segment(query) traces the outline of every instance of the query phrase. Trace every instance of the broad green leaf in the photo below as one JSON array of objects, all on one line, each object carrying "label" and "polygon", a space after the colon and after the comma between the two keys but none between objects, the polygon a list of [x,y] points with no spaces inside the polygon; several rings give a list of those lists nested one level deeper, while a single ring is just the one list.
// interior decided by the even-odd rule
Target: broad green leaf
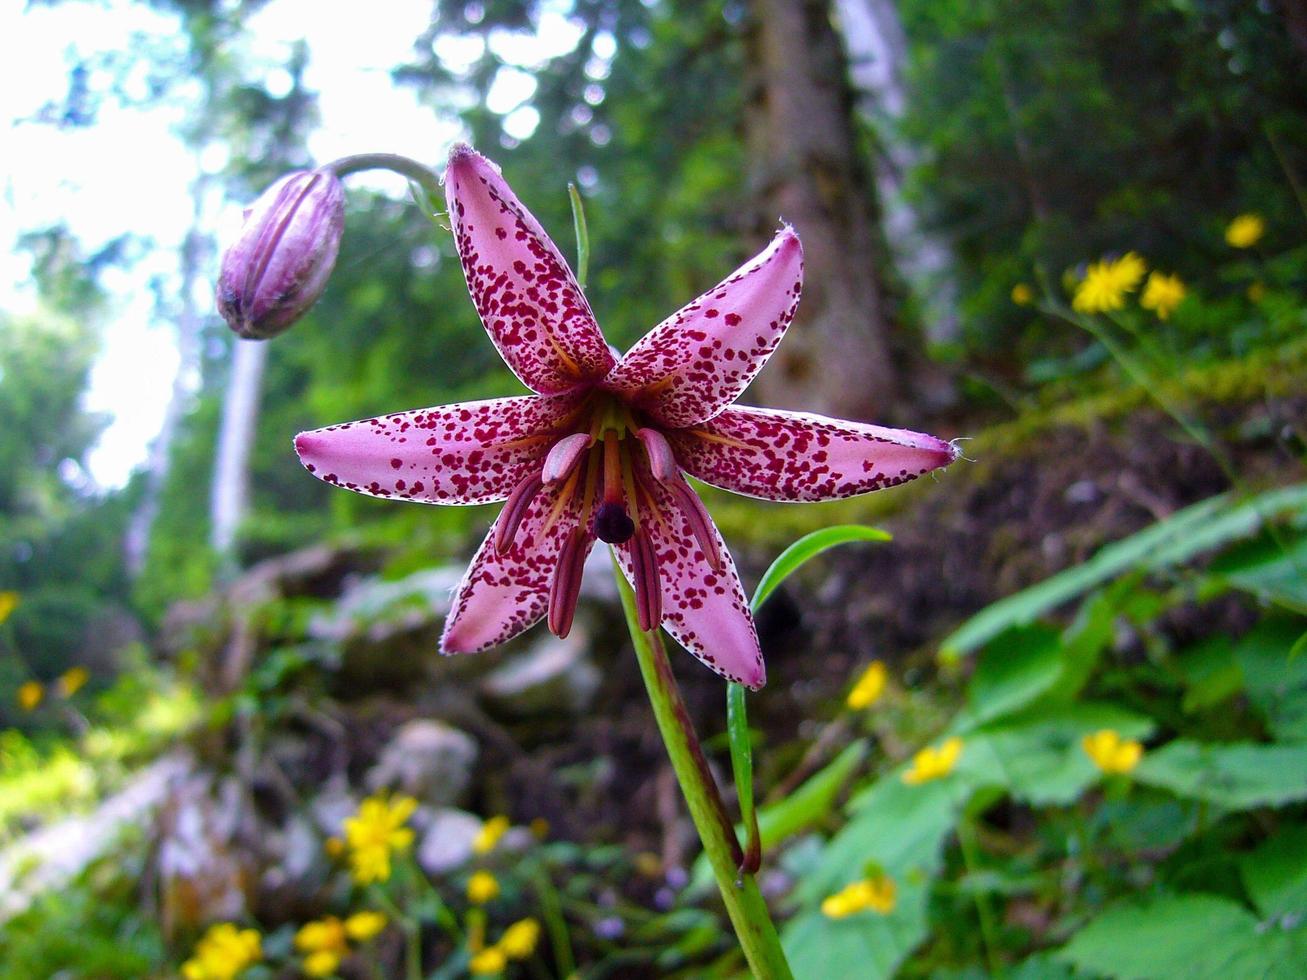
[{"label": "broad green leaf", "polygon": [[866,756],[867,746],[866,741],[857,741],[847,746],[829,763],[808,779],[784,799],[760,809],[758,814],[763,846],[769,848],[798,832],[828,817],[837,796],[854,771]]},{"label": "broad green leaf", "polygon": [[1302,631],[1302,621],[1295,619],[1270,619],[1261,623],[1238,642],[1235,649],[1235,658],[1241,669],[1249,699],[1265,719],[1270,732],[1280,741],[1307,741],[1307,658],[1293,656],[1292,651]]},{"label": "broad green leaf", "polygon": [[[803,907],[781,932],[784,949],[797,977],[857,977],[869,980],[892,976],[900,964],[927,935],[926,904],[931,882],[940,868],[942,847],[971,791],[965,782],[949,778],[909,787],[896,771],[881,778],[850,805],[853,812],[849,822],[831,840],[818,864],[800,882],[795,894]],[[824,916],[819,907],[822,899],[865,875],[870,864],[892,877],[898,890],[895,908],[886,916],[869,910],[837,921]]]},{"label": "broad green leaf", "polygon": [[964,736],[964,748],[953,775],[979,786],[1000,786],[1018,800],[1036,805],[1063,805],[1071,802],[1102,776],[1080,746],[1084,736],[1100,729],[1112,728],[1126,738],[1145,739],[1153,730],[1153,721],[1111,704],[1079,703],[1070,705],[1042,704],[1022,714],[996,722]]},{"label": "broad green leaf", "polygon": [[1307,535],[1289,539],[1287,547],[1282,541],[1269,537],[1247,544],[1220,558],[1209,570],[1211,575],[1233,587],[1249,592],[1266,602],[1277,604],[1301,614],[1307,614]]},{"label": "broad green leaf", "polygon": [[1009,627],[1029,623],[1050,610],[1131,569],[1157,570],[1182,563],[1204,552],[1255,533],[1267,519],[1307,510],[1307,485],[1301,484],[1269,491],[1242,502],[1230,494],[1220,495],[1190,506],[1128,538],[1106,546],[1088,560],[1027,589],[993,603],[964,623],[941,643],[940,657],[954,657],[974,650]]},{"label": "broad green leaf", "polygon": [[1178,795],[1203,800],[1233,810],[1279,805],[1307,798],[1307,744],[1269,745],[1250,743],[1201,743],[1178,739],[1159,749],[1147,752],[1132,776],[1139,782],[1168,790]]},{"label": "broad green leaf", "polygon": [[1257,849],[1239,862],[1247,892],[1262,915],[1268,918],[1287,917],[1300,923],[1307,923],[1307,826],[1284,826]]},{"label": "broad green leaf", "polygon": [[1301,977],[1302,954],[1307,953],[1304,930],[1264,929],[1256,916],[1227,898],[1194,893],[1160,898],[1141,904],[1121,904],[1104,913],[1075,935],[1058,956],[1084,971],[1123,980],[1173,978],[1224,980],[1239,977]]},{"label": "broad green leaf", "polygon": [[796,978],[856,978],[870,980],[892,977],[903,960],[925,937],[927,930],[925,908],[928,888],[924,882],[898,883],[898,897],[895,909],[887,916],[868,910],[840,920],[829,919],[818,910],[800,912],[782,931],[782,946]]},{"label": "broad green leaf", "polygon": [[1061,638],[1058,632],[1041,625],[1008,630],[988,644],[980,658],[969,687],[968,706],[955,720],[950,731],[962,733],[990,721],[1021,709],[1046,692],[1059,680],[1063,667]]},{"label": "broad green leaf", "polygon": [[1219,703],[1239,692],[1244,687],[1244,675],[1234,655],[1230,638],[1222,633],[1208,638],[1182,653],[1177,660],[1176,668],[1186,689],[1181,705],[1183,712],[1192,713]]},{"label": "broad green leaf", "polygon": [[751,610],[756,611],[779,585],[803,564],[825,551],[841,544],[856,541],[871,541],[882,542],[891,540],[892,536],[883,530],[861,525],[837,525],[810,533],[800,538],[785,549],[764,573],[756,589],[750,604]]}]

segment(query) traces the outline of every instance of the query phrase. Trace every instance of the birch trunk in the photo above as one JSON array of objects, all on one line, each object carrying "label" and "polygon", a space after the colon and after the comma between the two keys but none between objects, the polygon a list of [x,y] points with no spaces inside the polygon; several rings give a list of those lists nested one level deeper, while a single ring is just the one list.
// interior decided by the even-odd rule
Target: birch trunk
[{"label": "birch trunk", "polygon": [[267,346],[265,342],[235,340],[231,376],[225,395],[210,499],[211,545],[220,556],[231,559],[237,530],[248,509],[250,483],[249,468],[256,428],[262,379],[267,355]]}]

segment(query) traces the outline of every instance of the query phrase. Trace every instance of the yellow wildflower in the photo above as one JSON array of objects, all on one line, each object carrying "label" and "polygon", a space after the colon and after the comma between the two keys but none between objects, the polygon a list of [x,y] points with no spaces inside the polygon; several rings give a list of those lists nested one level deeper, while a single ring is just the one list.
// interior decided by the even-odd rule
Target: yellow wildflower
[{"label": "yellow wildflower", "polygon": [[1146,270],[1146,265],[1143,259],[1133,252],[1129,252],[1115,260],[1104,260],[1090,265],[1084,278],[1076,287],[1072,302],[1073,310],[1084,313],[1098,313],[1115,311],[1123,308],[1125,295],[1137,287]]},{"label": "yellow wildflower", "polygon": [[17,700],[20,707],[25,711],[32,711],[40,704],[44,696],[44,686],[35,680],[25,682],[17,689]]},{"label": "yellow wildflower", "polygon": [[510,827],[509,818],[503,815],[496,815],[483,824],[473,841],[472,847],[475,854],[482,855],[486,854],[493,850]]},{"label": "yellow wildflower", "polygon": [[1165,321],[1186,297],[1186,288],[1179,277],[1154,271],[1150,274],[1139,302],[1144,308],[1154,310],[1159,319]]},{"label": "yellow wildflower", "polygon": [[185,980],[233,980],[241,971],[262,959],[261,939],[259,933],[252,929],[239,929],[233,923],[222,923],[210,927],[197,943],[192,958],[183,963],[181,972]]},{"label": "yellow wildflower", "polygon": [[1122,774],[1130,772],[1138,765],[1143,753],[1143,746],[1138,740],[1123,739],[1118,732],[1112,729],[1103,729],[1087,735],[1082,740],[1082,746],[1085,752],[1097,767],[1106,774]]},{"label": "yellow wildflower", "polygon": [[501,938],[497,946],[509,960],[521,960],[529,958],[533,953],[539,941],[541,930],[539,923],[534,918],[527,918],[511,924]]},{"label": "yellow wildflower", "polygon": [[19,593],[12,591],[0,591],[0,624],[4,623],[12,613],[19,603]]},{"label": "yellow wildflower", "polygon": [[335,973],[341,961],[349,952],[345,926],[338,917],[328,915],[320,920],[309,922],[299,929],[294,938],[295,947],[306,955],[302,965],[305,973],[312,977],[326,977]]},{"label": "yellow wildflower", "polygon": [[1262,237],[1265,231],[1265,224],[1263,218],[1257,213],[1243,213],[1234,218],[1227,227],[1225,233],[1225,240],[1230,246],[1241,249],[1248,248],[1256,244]]},{"label": "yellow wildflower", "polygon": [[881,874],[851,884],[823,900],[820,911],[829,918],[837,919],[847,917],[863,910],[870,909],[882,915],[889,914],[895,907],[897,899],[897,886],[889,875]]},{"label": "yellow wildflower", "polygon": [[59,695],[66,699],[70,698],[88,682],[90,674],[85,667],[76,666],[71,668],[59,677],[56,684]]},{"label": "yellow wildflower", "polygon": [[868,666],[847,696],[846,705],[853,710],[862,710],[877,702],[885,690],[887,678],[887,671],[883,662],[876,660]]},{"label": "yellow wildflower", "polygon": [[1034,293],[1031,287],[1027,284],[1023,282],[1017,284],[1012,287],[1010,295],[1011,301],[1018,306],[1026,306],[1033,302],[1034,298]]},{"label": "yellow wildflower", "polygon": [[474,955],[469,962],[470,971],[475,975],[491,975],[500,973],[507,967],[507,956],[499,947],[495,946],[482,950]]},{"label": "yellow wildflower", "polygon": [[386,927],[388,920],[385,914],[375,911],[361,911],[350,916],[345,920],[344,927],[347,934],[350,938],[358,942],[366,942],[376,936]]},{"label": "yellow wildflower", "polygon": [[374,796],[363,800],[356,816],[345,820],[344,825],[346,841],[350,850],[351,869],[355,881],[361,884],[388,880],[391,874],[391,852],[403,852],[412,845],[414,832],[404,825],[417,807],[416,800],[402,795],[389,800],[382,796]]},{"label": "yellow wildflower", "polygon": [[496,898],[500,892],[500,886],[494,875],[487,871],[479,870],[472,874],[467,885],[467,897],[470,902],[476,905],[482,905]]},{"label": "yellow wildflower", "polygon": [[951,773],[962,752],[963,742],[959,737],[950,737],[939,747],[926,747],[915,754],[910,768],[903,773],[902,778],[905,783],[916,785],[929,781],[945,777]]}]

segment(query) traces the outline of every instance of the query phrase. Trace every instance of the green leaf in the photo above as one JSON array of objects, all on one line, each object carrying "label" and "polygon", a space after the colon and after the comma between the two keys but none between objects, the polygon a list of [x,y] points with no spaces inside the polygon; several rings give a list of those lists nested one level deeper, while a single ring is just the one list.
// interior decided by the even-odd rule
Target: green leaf
[{"label": "green leaf", "polygon": [[973,651],[1011,626],[1028,624],[1057,606],[1133,568],[1157,570],[1184,562],[1204,552],[1256,532],[1266,519],[1307,510],[1307,484],[1300,484],[1267,492],[1242,502],[1230,494],[1214,497],[1191,506],[1119,542],[1105,546],[1090,559],[1029,588],[991,604],[964,623],[941,643],[940,657],[954,657]]},{"label": "green leaf", "polygon": [[[942,847],[972,791],[966,782],[949,778],[908,787],[897,770],[882,777],[850,804],[851,819],[831,840],[819,862],[801,880],[795,893],[803,908],[783,929],[782,942],[796,977],[857,977],[871,979],[892,976],[899,965],[928,934],[926,906],[931,881],[940,869]],[[822,899],[863,876],[869,864],[878,865],[897,885],[897,902],[888,916],[866,911],[842,920],[829,919],[818,910]]]},{"label": "green leaf", "polygon": [[980,658],[970,684],[967,708],[955,720],[950,731],[961,733],[1025,707],[1056,684],[1063,671],[1061,638],[1059,632],[1036,625],[1006,631],[988,644]]},{"label": "green leaf", "polygon": [[1290,539],[1286,546],[1282,541],[1268,536],[1239,548],[1214,562],[1209,572],[1214,577],[1233,587],[1249,592],[1266,602],[1277,604],[1301,614],[1307,614],[1307,535]]},{"label": "green leaf", "polygon": [[1141,905],[1132,903],[1115,906],[1080,931],[1058,955],[1083,971],[1115,978],[1149,980],[1167,977],[1203,978],[1264,977],[1302,977],[1301,966],[1307,947],[1302,930],[1263,929],[1256,917],[1230,899],[1196,893],[1154,899]]},{"label": "green leaf", "polygon": [[1239,641],[1233,654],[1240,668],[1250,701],[1264,718],[1271,733],[1280,741],[1307,741],[1307,658],[1293,656],[1293,649],[1302,630],[1302,621],[1295,619],[1270,619],[1262,622]]},{"label": "green leaf", "polygon": [[1240,861],[1240,868],[1248,893],[1263,916],[1268,918],[1285,917],[1300,923],[1307,921],[1307,826],[1286,826]]},{"label": "green leaf", "polygon": [[1105,727],[1116,730],[1125,738],[1145,739],[1155,727],[1151,720],[1111,704],[1086,702],[1068,705],[1041,704],[1022,714],[991,724],[965,737],[963,751],[953,775],[977,786],[1000,786],[1018,800],[1035,805],[1063,805],[1071,802],[1103,776],[1084,753],[1081,743],[1084,736]]},{"label": "green leaf", "polygon": [[784,799],[758,811],[762,842],[765,847],[770,847],[829,816],[836,797],[854,771],[866,756],[867,746],[866,741],[857,741],[847,746],[829,763],[808,779]]},{"label": "green leaf", "polygon": [[1186,689],[1181,705],[1183,712],[1192,713],[1222,702],[1240,691],[1244,686],[1244,675],[1234,655],[1229,636],[1219,634],[1208,638],[1182,653],[1177,661],[1177,669]]},{"label": "green leaf", "polygon": [[838,525],[819,530],[803,536],[785,549],[765,572],[756,589],[750,605],[751,610],[756,612],[778,586],[803,564],[825,551],[841,544],[856,541],[870,541],[883,542],[893,539],[889,533],[879,529],[861,525]]},{"label": "green leaf", "polygon": [[1206,801],[1233,810],[1279,805],[1307,798],[1307,744],[1287,745],[1266,745],[1251,743],[1230,743],[1208,744],[1178,739],[1158,750],[1147,752],[1132,776],[1139,782],[1168,790],[1178,795]]}]

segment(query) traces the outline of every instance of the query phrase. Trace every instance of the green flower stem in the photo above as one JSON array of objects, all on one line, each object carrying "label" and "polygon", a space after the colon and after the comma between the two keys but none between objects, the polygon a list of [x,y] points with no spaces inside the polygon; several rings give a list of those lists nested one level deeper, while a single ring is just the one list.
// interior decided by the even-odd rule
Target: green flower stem
[{"label": "green flower stem", "polygon": [[342,179],[351,174],[369,170],[384,169],[400,174],[418,184],[425,192],[436,200],[444,199],[438,175],[428,167],[410,158],[398,154],[384,153],[371,153],[346,156],[325,165],[320,169],[330,170]]},{"label": "green flower stem", "polygon": [[421,937],[420,924],[401,910],[390,898],[380,886],[375,886],[372,890],[373,899],[383,907],[392,920],[399,924],[406,937],[406,975],[407,980],[421,980]]},{"label": "green flower stem", "polygon": [[639,628],[634,593],[615,563],[615,575],[640,668],[663,741],[720,890],[730,918],[752,974],[758,980],[793,980],[771,917],[752,874],[738,875],[743,855],[681,697],[657,631],[644,632]]}]

